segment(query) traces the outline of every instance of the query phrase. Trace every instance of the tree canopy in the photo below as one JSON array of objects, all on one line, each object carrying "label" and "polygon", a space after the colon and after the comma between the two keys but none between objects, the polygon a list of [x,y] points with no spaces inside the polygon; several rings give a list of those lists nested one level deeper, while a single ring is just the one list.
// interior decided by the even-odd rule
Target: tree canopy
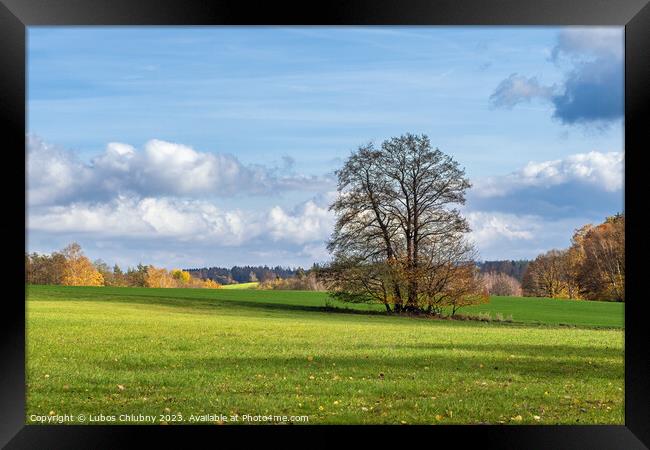
[{"label": "tree canopy", "polygon": [[341,169],[337,171],[339,196],[331,206],[337,217],[334,231],[327,247],[333,256],[333,262],[320,272],[328,280],[333,297],[352,302],[381,301],[389,311],[440,311],[441,306],[465,303],[475,296],[474,301],[485,301],[487,296],[481,290],[475,263],[475,248],[464,238],[471,228],[456,206],[465,204],[465,192],[471,185],[464,171],[452,157],[432,147],[427,135],[407,134],[384,141],[379,149],[370,143],[353,152]]}]

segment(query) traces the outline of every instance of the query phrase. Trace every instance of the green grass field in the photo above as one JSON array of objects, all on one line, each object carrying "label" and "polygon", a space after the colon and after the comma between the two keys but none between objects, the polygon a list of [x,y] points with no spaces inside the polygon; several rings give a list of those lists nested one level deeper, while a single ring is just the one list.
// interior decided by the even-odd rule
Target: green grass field
[{"label": "green grass field", "polygon": [[[91,415],[147,414],[171,423],[180,416],[186,424],[192,415],[239,414],[241,424],[245,415],[307,415],[310,423],[379,423],[440,424],[463,423],[550,424],[623,423],[623,304],[520,298],[492,298],[491,303],[473,309],[513,315],[513,324],[407,318],[382,315],[380,305],[354,305],[354,313],[324,311],[326,297],[324,293],[286,291],[29,286],[27,293],[27,422],[32,415],[85,415],[87,424]],[[328,302],[333,307],[351,306]]]}]

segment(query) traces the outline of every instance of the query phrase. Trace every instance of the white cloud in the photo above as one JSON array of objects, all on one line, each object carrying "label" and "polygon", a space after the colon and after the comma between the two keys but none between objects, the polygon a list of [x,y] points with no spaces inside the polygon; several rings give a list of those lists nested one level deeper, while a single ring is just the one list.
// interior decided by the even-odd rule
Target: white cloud
[{"label": "white cloud", "polygon": [[503,239],[511,241],[516,240],[532,240],[535,229],[535,225],[539,220],[533,216],[519,216],[512,214],[489,212],[467,212],[466,217],[472,230],[469,237],[480,247],[485,247],[495,243],[495,241]]},{"label": "white cloud", "polygon": [[293,244],[301,244],[326,240],[333,226],[333,217],[326,207],[319,206],[315,200],[310,200],[288,212],[277,206],[265,211],[222,210],[209,201],[148,197],[140,199],[133,197],[122,196],[105,203],[95,203],[79,202],[64,206],[31,208],[28,219],[28,227],[31,231],[57,233],[87,233],[103,237],[136,238],[146,239],[171,238],[181,241],[215,241],[224,246],[235,246],[261,238]]},{"label": "white cloud", "polygon": [[275,240],[287,240],[297,243],[305,243],[310,241],[314,241],[316,237],[324,240],[328,237],[333,229],[335,219],[333,214],[326,208],[318,206],[314,201],[310,200],[303,204],[294,214],[290,214],[278,207],[272,208],[268,214],[268,227],[270,236]]},{"label": "white cloud", "polygon": [[588,223],[597,223],[602,221],[605,217],[595,217],[581,216],[558,219],[545,217],[533,214],[517,214],[488,211],[477,211],[465,213],[472,229],[469,237],[476,245],[480,253],[479,259],[486,260],[509,259],[532,259],[541,253],[554,248],[565,248],[569,246],[572,235],[577,228]]},{"label": "white cloud", "polygon": [[91,171],[84,165],[77,160],[71,152],[64,151],[44,142],[35,136],[28,136],[27,143],[26,173],[27,183],[27,200],[29,204],[43,204],[48,203],[55,199],[69,198],[84,187],[92,177]]},{"label": "white cloud", "polygon": [[500,107],[511,108],[520,103],[525,102],[530,102],[533,98],[549,99],[552,97],[555,86],[544,86],[539,84],[538,80],[534,77],[528,78],[514,73],[502,81],[496,88],[494,92],[490,97],[490,104],[494,107]]},{"label": "white cloud", "polygon": [[622,60],[624,49],[623,32],[621,27],[600,28],[586,27],[566,29],[560,32],[558,38],[557,43],[552,52],[552,58],[556,60],[562,55],[583,58],[587,56],[604,58],[611,57]]},{"label": "white cloud", "polygon": [[571,155],[563,159],[539,162],[530,162],[520,170],[501,177],[492,177],[476,180],[472,192],[476,197],[488,197],[503,196],[517,190],[533,187],[538,188],[545,188],[572,183],[584,184],[592,187],[599,191],[614,192],[619,191],[623,188],[624,167],[624,154],[620,152],[613,152],[605,153],[593,151],[591,152]]},{"label": "white cloud", "polygon": [[284,159],[281,167],[267,167],[260,165],[244,165],[233,155],[197,151],[185,145],[154,139],[146,143],[143,150],[139,151],[128,144],[114,142],[108,144],[105,151],[87,163],[80,162],[72,152],[58,149],[30,135],[27,142],[28,154],[28,200],[31,205],[56,204],[87,200],[107,200],[118,195],[215,197],[242,194],[265,194],[280,190],[316,190],[332,186],[334,182],[330,177],[312,176],[296,174],[292,171],[293,161]]},{"label": "white cloud", "polygon": [[304,246],[299,254],[303,256],[309,257],[312,261],[322,263],[331,260],[331,256],[324,243],[318,243],[316,244],[309,244]]},{"label": "white cloud", "polygon": [[607,216],[623,210],[623,200],[624,154],[620,152],[603,153],[594,151],[588,153],[576,154],[557,160],[529,163],[519,170],[504,176],[475,180],[464,209],[472,230],[470,237],[476,244],[483,259],[504,259],[531,258],[548,249],[567,247],[575,229],[585,224],[601,222]]}]

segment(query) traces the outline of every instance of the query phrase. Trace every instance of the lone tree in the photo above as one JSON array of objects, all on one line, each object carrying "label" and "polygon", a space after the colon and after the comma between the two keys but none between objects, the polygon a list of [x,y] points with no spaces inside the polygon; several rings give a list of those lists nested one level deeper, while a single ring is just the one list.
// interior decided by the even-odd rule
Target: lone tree
[{"label": "lone tree", "polygon": [[327,247],[333,256],[333,263],[319,271],[329,284],[331,295],[345,301],[358,302],[380,301],[389,312],[441,312],[441,306],[451,305],[454,312],[460,305],[487,301],[487,294],[481,289],[475,264],[475,249],[464,237],[470,230],[467,222],[453,206],[465,204],[465,190],[471,186],[462,168],[449,156],[437,149],[432,149],[428,136],[407,134],[383,142],[379,150],[372,144],[362,146],[349,157],[342,169],[337,171],[339,196],[330,208],[337,216],[335,229]]}]

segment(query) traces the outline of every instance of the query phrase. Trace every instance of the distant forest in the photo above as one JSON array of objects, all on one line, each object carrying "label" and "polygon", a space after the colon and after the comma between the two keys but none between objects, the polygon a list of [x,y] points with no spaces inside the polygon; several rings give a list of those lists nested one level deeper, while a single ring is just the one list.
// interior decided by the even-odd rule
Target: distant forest
[{"label": "distant forest", "polygon": [[[274,280],[278,278],[282,279],[293,278],[301,271],[306,273],[306,270],[299,267],[293,268],[277,266],[273,267],[263,266],[235,266],[229,269],[220,267],[183,269],[194,277],[204,280],[209,279],[221,284],[228,284],[254,282],[256,281],[263,282]],[[502,273],[511,276],[521,282],[526,268],[529,262],[526,260],[500,260],[496,261],[486,261],[477,263],[481,273],[491,273],[489,272]]]},{"label": "distant forest", "polygon": [[293,268],[277,266],[275,267],[261,266],[235,266],[230,269],[219,267],[184,269],[185,271],[190,273],[193,277],[204,280],[209,279],[221,284],[228,284],[252,282],[258,281],[262,282],[274,280],[278,278],[284,279],[294,277],[300,271],[305,271],[301,268]]}]

